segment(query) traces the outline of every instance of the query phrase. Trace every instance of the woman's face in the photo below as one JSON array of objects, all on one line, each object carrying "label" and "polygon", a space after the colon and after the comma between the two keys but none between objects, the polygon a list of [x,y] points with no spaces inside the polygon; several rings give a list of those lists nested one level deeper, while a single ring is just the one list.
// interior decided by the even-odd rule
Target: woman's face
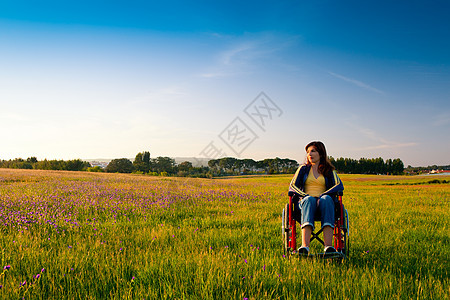
[{"label": "woman's face", "polygon": [[313,146],[309,146],[307,150],[307,156],[308,162],[312,164],[316,164],[320,162],[320,155],[316,148]]}]

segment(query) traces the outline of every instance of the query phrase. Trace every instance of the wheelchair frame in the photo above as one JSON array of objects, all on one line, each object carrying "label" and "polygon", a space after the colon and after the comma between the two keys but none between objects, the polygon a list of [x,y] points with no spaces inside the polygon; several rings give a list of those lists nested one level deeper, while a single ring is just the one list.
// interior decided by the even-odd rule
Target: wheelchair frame
[{"label": "wheelchair frame", "polygon": [[[335,221],[333,235],[333,241],[334,247],[338,252],[329,254],[320,253],[315,255],[310,253],[307,257],[315,257],[338,258],[343,259],[349,257],[349,219],[347,211],[343,205],[342,200],[343,193],[341,191],[338,195],[339,214],[335,217]],[[296,221],[293,216],[294,206],[292,196],[289,196],[289,200],[282,212],[282,232],[284,253],[288,255],[297,254],[297,244]],[[324,241],[319,236],[323,230],[321,229],[316,232],[312,232],[310,241],[316,240],[324,246]]]}]

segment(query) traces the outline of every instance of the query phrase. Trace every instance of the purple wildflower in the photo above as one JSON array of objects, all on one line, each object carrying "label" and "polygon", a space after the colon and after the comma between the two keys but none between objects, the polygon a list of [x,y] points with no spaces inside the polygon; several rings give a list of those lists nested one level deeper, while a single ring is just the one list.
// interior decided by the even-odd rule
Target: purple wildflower
[{"label": "purple wildflower", "polygon": [[35,275],[35,279],[39,279],[40,278],[40,274],[39,273]]},{"label": "purple wildflower", "polygon": [[4,265],[4,270],[8,270],[12,267],[10,265],[6,265],[5,267]]}]

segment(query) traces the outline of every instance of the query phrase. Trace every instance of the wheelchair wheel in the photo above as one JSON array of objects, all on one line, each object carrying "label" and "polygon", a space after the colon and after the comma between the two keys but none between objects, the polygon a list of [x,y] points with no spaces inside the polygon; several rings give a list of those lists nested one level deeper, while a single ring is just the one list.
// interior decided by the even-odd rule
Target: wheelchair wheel
[{"label": "wheelchair wheel", "polygon": [[286,204],[286,205],[282,212],[282,228],[283,246],[284,254],[289,254],[289,246],[290,234],[289,215],[289,204]]},{"label": "wheelchair wheel", "polygon": [[345,208],[344,211],[344,215],[343,213],[344,219],[343,225],[342,232],[343,230],[344,245],[343,254],[348,258],[350,252],[349,245],[349,219],[348,212]]}]

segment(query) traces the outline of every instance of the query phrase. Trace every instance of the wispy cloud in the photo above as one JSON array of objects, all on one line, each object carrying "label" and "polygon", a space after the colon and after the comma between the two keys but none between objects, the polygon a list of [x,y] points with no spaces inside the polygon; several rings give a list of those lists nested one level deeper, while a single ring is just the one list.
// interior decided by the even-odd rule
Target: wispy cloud
[{"label": "wispy cloud", "polygon": [[253,42],[246,41],[233,46],[226,49],[219,53],[218,52],[216,63],[211,66],[206,72],[199,74],[200,77],[210,79],[214,78],[218,78],[229,77],[249,72],[248,67],[251,61],[255,60],[255,51],[256,47]]},{"label": "wispy cloud", "polygon": [[190,94],[185,90],[184,85],[179,86],[167,86],[149,90],[145,94],[132,98],[128,99],[124,102],[127,106],[132,105],[139,108],[142,111],[146,105],[155,105],[155,103],[178,103]]},{"label": "wispy cloud", "polygon": [[439,114],[435,116],[433,121],[432,124],[434,126],[444,126],[448,124],[450,124],[450,114],[449,112],[445,112],[440,114]]},{"label": "wispy cloud", "polygon": [[217,73],[212,72],[210,73],[206,73],[200,74],[200,77],[206,78],[210,78],[225,77],[230,75],[231,74],[217,72]]},{"label": "wispy cloud", "polygon": [[281,57],[280,52],[289,48],[296,44],[301,36],[282,36],[269,32],[264,32],[257,34],[244,34],[244,36],[228,36],[212,35],[215,37],[221,39],[224,44],[220,51],[217,52],[215,63],[205,72],[199,75],[200,77],[211,78],[249,74],[254,73],[256,69],[265,64],[270,63],[275,63],[280,64]]},{"label": "wispy cloud", "polygon": [[351,78],[346,77],[342,75],[329,71],[328,73],[334,77],[345,81],[364,89],[384,95],[385,94],[384,92],[365,83],[361,81]]},{"label": "wispy cloud", "polygon": [[417,145],[418,144],[413,142],[409,143],[400,143],[392,142],[389,142],[381,144],[365,147],[359,148],[355,150],[364,151],[380,149],[396,149],[401,148],[412,147]]},{"label": "wispy cloud", "polygon": [[11,112],[3,112],[1,113],[0,114],[0,120],[18,121],[19,122],[27,120],[27,118],[25,115]]},{"label": "wispy cloud", "polygon": [[249,74],[252,72],[241,70],[243,71],[235,70],[230,70],[228,71],[224,69],[225,70],[219,70],[216,72],[207,72],[199,74],[198,77],[207,78],[209,79],[214,78],[223,78],[228,77],[237,76],[245,74]]},{"label": "wispy cloud", "polygon": [[248,41],[241,44],[239,44],[225,51],[220,55],[221,59],[220,60],[222,64],[227,65],[234,63],[239,60],[245,60],[252,59],[255,55],[256,44],[253,42]]},{"label": "wispy cloud", "polygon": [[371,129],[353,124],[348,122],[347,124],[361,134],[361,136],[373,141],[375,144],[369,146],[356,149],[355,150],[363,151],[381,149],[393,149],[413,147],[419,144],[415,142],[406,142],[392,141],[385,138],[379,135],[378,133]]}]

